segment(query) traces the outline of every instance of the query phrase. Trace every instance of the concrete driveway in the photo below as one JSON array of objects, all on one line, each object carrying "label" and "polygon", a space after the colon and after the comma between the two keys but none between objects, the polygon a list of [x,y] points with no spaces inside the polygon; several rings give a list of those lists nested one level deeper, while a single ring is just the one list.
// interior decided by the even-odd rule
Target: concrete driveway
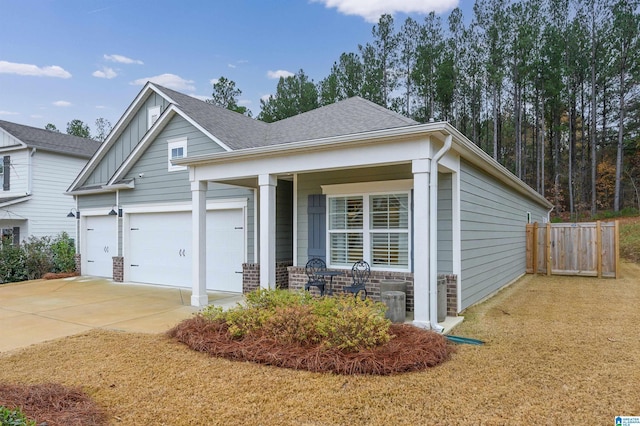
[{"label": "concrete driveway", "polygon": [[[135,284],[114,283],[110,280],[92,277],[74,277],[65,279],[49,280],[37,280],[20,283],[0,285],[0,352],[16,349],[49,340],[84,332],[96,328],[134,332],[157,333],[166,331],[182,320],[191,317],[198,309],[190,305],[191,292],[189,289]],[[235,293],[209,293],[209,303],[226,307],[234,306],[242,299],[242,295]]]}]

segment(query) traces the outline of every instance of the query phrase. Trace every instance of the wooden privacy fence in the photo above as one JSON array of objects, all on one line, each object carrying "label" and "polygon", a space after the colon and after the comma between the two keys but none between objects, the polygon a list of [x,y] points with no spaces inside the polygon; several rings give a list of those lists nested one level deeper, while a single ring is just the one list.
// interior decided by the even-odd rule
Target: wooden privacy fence
[{"label": "wooden privacy fence", "polygon": [[527,273],[541,273],[545,274],[590,276],[618,278],[619,274],[619,228],[618,221],[612,222],[598,222],[587,223],[549,223],[542,225],[535,223],[526,225],[526,237]]}]

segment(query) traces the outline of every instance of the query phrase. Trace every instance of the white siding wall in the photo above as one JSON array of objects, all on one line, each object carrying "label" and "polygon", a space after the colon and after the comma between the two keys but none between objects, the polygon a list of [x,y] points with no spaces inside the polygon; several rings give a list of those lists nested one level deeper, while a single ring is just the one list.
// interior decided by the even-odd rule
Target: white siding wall
[{"label": "white siding wall", "polygon": [[10,173],[10,190],[6,191],[2,190],[2,180],[0,177],[0,197],[4,198],[9,197],[22,196],[29,193],[29,163],[30,149],[22,149],[24,150],[10,151],[4,153],[0,153],[0,165],[1,167],[3,157],[9,155],[11,164]]},{"label": "white siding wall", "polygon": [[[32,189],[33,197],[30,201],[7,207],[14,212],[29,219],[28,231],[21,230],[21,238],[26,239],[30,234],[36,237],[49,236],[54,236],[63,231],[67,232],[71,237],[75,239],[76,219],[66,217],[70,210],[74,205],[73,197],[63,194],[84,165],[87,160],[39,151],[32,157]],[[24,175],[27,176],[26,169]]]}]

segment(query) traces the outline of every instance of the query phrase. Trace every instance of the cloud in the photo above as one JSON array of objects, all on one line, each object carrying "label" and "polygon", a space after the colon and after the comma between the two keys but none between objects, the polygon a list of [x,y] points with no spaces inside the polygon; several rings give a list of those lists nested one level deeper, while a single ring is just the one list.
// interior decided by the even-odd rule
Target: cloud
[{"label": "cloud", "polygon": [[271,96],[274,96],[271,94],[265,94],[260,97],[261,100],[267,102]]},{"label": "cloud", "polygon": [[216,82],[217,84],[219,80],[218,78],[214,78],[215,79],[211,79],[209,82],[211,86],[212,84],[212,86],[216,84]]},{"label": "cloud", "polygon": [[35,65],[29,64],[14,63],[5,61],[0,61],[0,73],[24,75],[29,76],[48,77],[65,78],[70,78],[72,75],[61,67],[59,66],[50,66],[40,67]]},{"label": "cloud", "polygon": [[166,87],[172,89],[183,91],[195,91],[195,86],[193,86],[194,80],[186,80],[176,75],[167,73],[156,76],[143,78],[135,80],[129,84],[136,85],[144,85],[148,81],[150,81]]},{"label": "cloud", "polygon": [[368,22],[373,23],[377,23],[382,14],[393,14],[398,12],[408,14],[412,13],[427,14],[431,12],[440,13],[450,10],[458,6],[459,0],[378,0],[374,1],[370,0],[310,0],[312,1],[324,4],[326,8],[335,8],[341,13],[347,15],[354,15],[363,17]]},{"label": "cloud", "polygon": [[112,54],[114,55],[109,55],[105,54],[103,56],[105,60],[118,63],[127,64],[137,64],[142,65],[144,61],[132,59],[122,55]]},{"label": "cloud", "polygon": [[59,107],[68,107],[72,105],[71,102],[61,100],[59,101],[53,102],[53,105]]},{"label": "cloud", "polygon": [[267,77],[270,79],[278,79],[281,77],[285,77],[283,78],[294,76],[295,74],[291,72],[285,70],[281,70],[273,71],[269,70],[267,73]]},{"label": "cloud", "polygon": [[226,66],[228,66],[228,68],[235,69],[236,67],[236,65],[230,63]]},{"label": "cloud", "polygon": [[99,78],[103,78],[110,79],[115,78],[118,74],[111,68],[107,67],[103,67],[103,69],[101,70],[96,70],[96,71],[92,73],[92,76]]},{"label": "cloud", "polygon": [[19,115],[19,113],[10,111],[6,111],[0,110],[0,116],[5,115]]}]

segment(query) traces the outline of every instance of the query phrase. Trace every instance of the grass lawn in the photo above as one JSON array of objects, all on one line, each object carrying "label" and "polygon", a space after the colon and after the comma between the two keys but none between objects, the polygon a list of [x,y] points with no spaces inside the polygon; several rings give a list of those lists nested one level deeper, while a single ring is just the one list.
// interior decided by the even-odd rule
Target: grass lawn
[{"label": "grass lawn", "polygon": [[96,331],[34,346],[17,352],[0,354],[0,383],[15,384],[60,383],[67,386],[79,386],[105,410],[111,425],[193,425],[198,424],[289,425],[548,424],[613,424],[615,415],[640,415],[640,335],[640,265],[625,262],[622,266],[622,278],[617,280],[596,278],[527,276],[489,300],[466,311],[464,322],[453,334],[486,340],[485,346],[460,345],[450,361],[424,371],[388,376],[347,376],[305,372],[215,358],[195,352],[165,336]]}]

